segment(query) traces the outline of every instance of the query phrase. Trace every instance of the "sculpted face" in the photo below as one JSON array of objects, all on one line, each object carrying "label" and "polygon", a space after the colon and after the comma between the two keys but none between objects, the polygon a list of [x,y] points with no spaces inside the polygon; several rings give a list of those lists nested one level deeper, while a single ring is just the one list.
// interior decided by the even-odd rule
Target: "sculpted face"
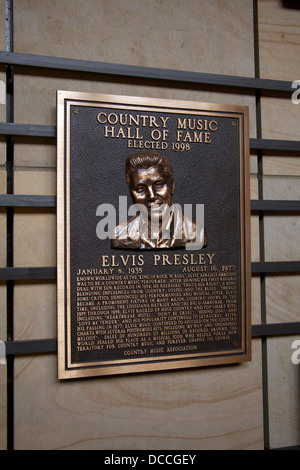
[{"label": "sculpted face", "polygon": [[163,168],[160,166],[154,166],[147,169],[139,169],[130,175],[130,188],[133,199],[136,204],[142,204],[146,206],[148,211],[148,217],[161,214],[161,209],[158,213],[159,208],[165,203],[169,207],[172,203],[172,196],[174,192],[170,182],[166,177]]}]

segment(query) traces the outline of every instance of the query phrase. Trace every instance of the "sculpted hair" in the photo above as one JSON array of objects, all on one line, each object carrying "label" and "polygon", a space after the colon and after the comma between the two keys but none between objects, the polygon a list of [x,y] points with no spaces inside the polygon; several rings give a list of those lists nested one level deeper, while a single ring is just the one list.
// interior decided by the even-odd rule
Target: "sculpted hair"
[{"label": "sculpted hair", "polygon": [[130,182],[130,174],[135,172],[139,169],[147,169],[154,166],[161,166],[163,169],[166,177],[170,182],[172,187],[174,187],[174,176],[172,167],[169,161],[165,156],[155,152],[142,152],[131,155],[126,161],[125,174],[128,186]]}]

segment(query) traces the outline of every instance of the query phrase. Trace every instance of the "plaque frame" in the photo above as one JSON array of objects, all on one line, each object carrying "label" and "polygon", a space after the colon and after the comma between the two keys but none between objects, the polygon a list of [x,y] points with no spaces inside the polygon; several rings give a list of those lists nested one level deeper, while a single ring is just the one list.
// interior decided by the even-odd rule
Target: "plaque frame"
[{"label": "plaque frame", "polygon": [[[250,181],[249,158],[249,108],[244,106],[216,104],[179,100],[159,99],[66,91],[57,91],[57,319],[58,341],[58,379],[67,379],[181,369],[246,362],[251,360],[251,271],[250,248]],[[170,356],[165,354],[155,356],[147,354],[142,357],[131,357],[124,359],[101,359],[101,351],[97,352],[99,359],[79,362],[72,361],[72,350],[74,346],[71,331],[71,324],[74,320],[71,304],[71,248],[70,207],[72,200],[70,188],[71,178],[70,174],[71,146],[72,142],[70,126],[71,118],[71,106],[101,108],[156,112],[163,113],[165,117],[173,113],[200,116],[209,116],[236,120],[239,131],[239,172],[234,177],[239,179],[239,190],[240,264],[240,275],[238,279],[240,291],[240,344],[238,348],[212,350],[185,354],[177,353]]]}]

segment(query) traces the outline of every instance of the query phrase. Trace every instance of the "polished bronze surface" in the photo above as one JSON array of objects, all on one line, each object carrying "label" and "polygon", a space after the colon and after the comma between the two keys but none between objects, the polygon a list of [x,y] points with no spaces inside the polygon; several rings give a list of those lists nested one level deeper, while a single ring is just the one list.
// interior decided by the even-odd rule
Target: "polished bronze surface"
[{"label": "polished bronze surface", "polygon": [[249,148],[248,109],[244,107],[191,102],[58,91],[57,213],[58,225],[58,376],[62,379],[195,367],[248,361],[251,357],[250,286],[250,251]]},{"label": "polished bronze surface", "polygon": [[126,178],[134,203],[144,205],[146,210],[141,212],[131,220],[116,227],[111,244],[112,248],[127,249],[160,249],[185,247],[187,243],[193,243],[197,240],[201,248],[207,246],[207,241],[204,227],[198,225],[190,218],[183,215],[176,205],[172,205],[172,199],[175,188],[174,176],[172,166],[165,156],[152,152],[132,154],[126,161]]}]

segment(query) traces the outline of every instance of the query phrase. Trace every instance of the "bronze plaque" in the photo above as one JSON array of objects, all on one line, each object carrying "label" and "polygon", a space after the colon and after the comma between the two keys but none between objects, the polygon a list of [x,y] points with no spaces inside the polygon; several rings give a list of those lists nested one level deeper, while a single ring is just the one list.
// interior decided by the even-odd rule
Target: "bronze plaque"
[{"label": "bronze plaque", "polygon": [[61,379],[197,367],[246,361],[251,360],[250,285],[250,266],[249,133],[248,108],[204,103],[58,91],[58,181],[57,204],[58,232],[58,375]]}]

